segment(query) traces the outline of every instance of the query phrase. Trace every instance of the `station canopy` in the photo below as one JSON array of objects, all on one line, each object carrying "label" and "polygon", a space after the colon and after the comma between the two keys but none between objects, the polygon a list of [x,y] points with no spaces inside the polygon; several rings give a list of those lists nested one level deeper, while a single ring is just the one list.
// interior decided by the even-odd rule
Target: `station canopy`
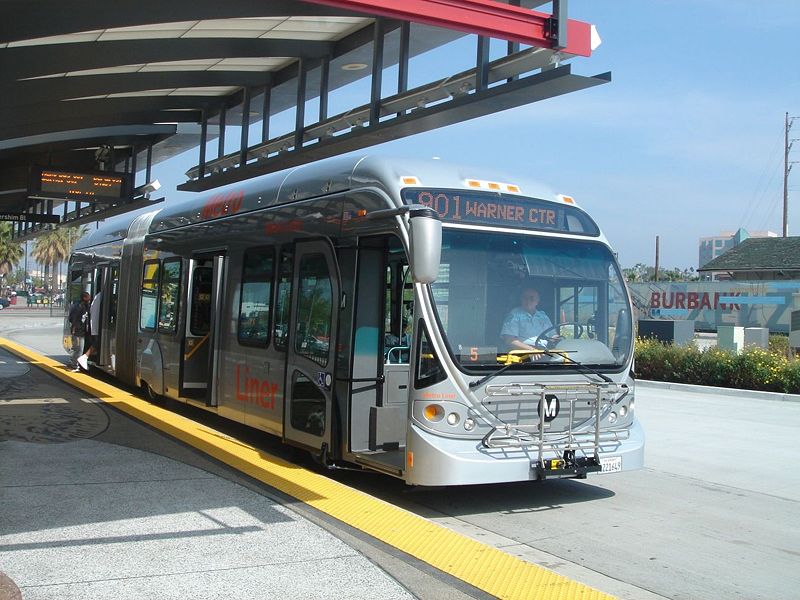
[{"label": "station canopy", "polygon": [[[0,220],[15,222],[14,235],[21,242],[58,223],[77,225],[146,206],[162,200],[151,177],[153,165],[193,148],[198,156],[179,190],[200,191],[605,83],[611,75],[583,76],[572,73],[569,58],[588,57],[599,42],[594,26],[567,16],[567,1],[497,0],[166,0],[113,3],[89,0],[65,3],[53,0],[3,0],[0,9]],[[468,65],[437,61],[437,74],[431,77],[424,57],[469,35]]]}]

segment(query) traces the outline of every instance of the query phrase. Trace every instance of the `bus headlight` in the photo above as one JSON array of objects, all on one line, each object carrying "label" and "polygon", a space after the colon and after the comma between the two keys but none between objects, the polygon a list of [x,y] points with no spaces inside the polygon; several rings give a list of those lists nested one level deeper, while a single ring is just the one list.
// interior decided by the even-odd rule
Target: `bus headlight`
[{"label": "bus headlight", "polygon": [[460,420],[460,416],[456,413],[452,412],[447,415],[447,422],[449,425],[454,426],[458,424]]},{"label": "bus headlight", "polygon": [[615,412],[611,412],[608,416],[608,421],[610,424],[614,424],[617,420],[617,415]]},{"label": "bus headlight", "polygon": [[464,422],[463,426],[466,431],[472,431],[475,427],[476,423],[475,422],[472,418],[468,418],[464,420]]},{"label": "bus headlight", "polygon": [[620,407],[619,412],[619,416],[621,417],[625,417],[628,411],[628,410],[627,406],[624,406],[624,405]]}]

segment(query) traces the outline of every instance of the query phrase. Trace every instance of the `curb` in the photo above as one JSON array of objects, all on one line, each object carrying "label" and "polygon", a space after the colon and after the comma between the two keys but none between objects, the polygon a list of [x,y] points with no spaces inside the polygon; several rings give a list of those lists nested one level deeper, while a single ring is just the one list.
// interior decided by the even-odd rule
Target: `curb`
[{"label": "curb", "polygon": [[734,396],[738,398],[745,398],[789,402],[800,402],[800,394],[792,394],[751,390],[686,384],[645,380],[636,380],[636,385],[646,388],[655,389],[663,389],[695,393],[706,394]]}]

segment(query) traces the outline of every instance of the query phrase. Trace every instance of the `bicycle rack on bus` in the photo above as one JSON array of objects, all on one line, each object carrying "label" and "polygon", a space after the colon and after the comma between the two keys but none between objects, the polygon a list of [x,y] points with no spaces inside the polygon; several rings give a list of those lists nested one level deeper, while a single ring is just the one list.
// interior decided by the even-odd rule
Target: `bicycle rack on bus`
[{"label": "bicycle rack on bus", "polygon": [[628,438],[628,430],[602,431],[601,424],[614,405],[629,393],[627,384],[604,383],[549,385],[518,383],[488,385],[481,406],[481,415],[491,428],[482,441],[485,448],[494,449],[532,448],[536,450],[536,459],[531,465],[539,478],[566,476],[582,476],[602,469],[599,454],[601,446],[620,442]]}]

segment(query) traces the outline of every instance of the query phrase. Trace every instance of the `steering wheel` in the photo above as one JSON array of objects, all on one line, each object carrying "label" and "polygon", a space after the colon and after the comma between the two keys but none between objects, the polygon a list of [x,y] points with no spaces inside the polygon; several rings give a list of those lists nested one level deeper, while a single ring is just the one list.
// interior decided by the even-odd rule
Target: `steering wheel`
[{"label": "steering wheel", "polygon": [[565,322],[554,325],[544,330],[537,336],[532,345],[536,348],[546,349],[546,345],[542,343],[544,340],[548,339],[547,333],[552,332],[560,333],[560,329],[567,326],[577,326],[578,330],[576,338],[580,338],[584,332],[584,327],[580,323],[572,321],[574,322]]}]

